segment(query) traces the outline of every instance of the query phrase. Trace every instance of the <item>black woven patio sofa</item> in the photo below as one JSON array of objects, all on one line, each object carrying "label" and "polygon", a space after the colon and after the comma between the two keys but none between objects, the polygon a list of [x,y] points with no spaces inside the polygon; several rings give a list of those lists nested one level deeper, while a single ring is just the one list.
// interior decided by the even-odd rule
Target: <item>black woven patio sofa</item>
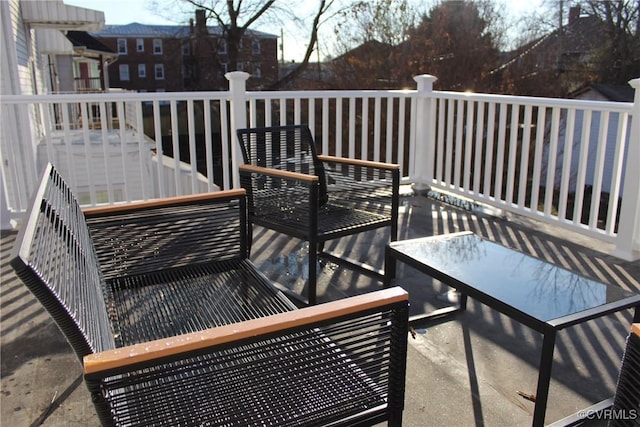
[{"label": "black woven patio sofa", "polygon": [[298,310],[247,258],[246,200],[243,189],[82,210],[61,176],[49,164],[18,236],[11,263],[20,278],[50,313],[82,363],[85,381],[102,425],[369,425],[387,420],[390,425],[402,425],[406,362],[408,299],[402,288],[392,288]]}]

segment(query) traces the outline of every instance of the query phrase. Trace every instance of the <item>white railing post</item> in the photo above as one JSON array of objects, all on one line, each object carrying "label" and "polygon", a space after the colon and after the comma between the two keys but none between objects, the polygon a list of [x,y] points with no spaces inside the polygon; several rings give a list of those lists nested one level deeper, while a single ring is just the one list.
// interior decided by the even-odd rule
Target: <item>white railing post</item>
[{"label": "white railing post", "polygon": [[636,163],[640,157],[640,77],[628,82],[635,90],[634,103],[632,114],[631,130],[627,152],[623,194],[616,240],[616,247],[613,254],[618,257],[631,261],[640,259],[640,185],[640,169]]},{"label": "white railing post", "polygon": [[424,193],[429,190],[434,176],[435,132],[435,112],[432,107],[432,100],[431,95],[433,91],[433,84],[437,79],[437,77],[426,74],[413,77],[417,84],[417,92],[416,119],[413,125],[415,128],[415,149],[413,157],[414,174],[411,178],[413,182],[413,188],[416,193]]},{"label": "white railing post", "polygon": [[231,154],[231,163],[233,179],[233,188],[239,188],[240,184],[239,180],[238,167],[241,162],[242,156],[238,139],[237,141],[236,130],[246,128],[247,122],[246,97],[246,82],[250,74],[240,71],[235,71],[224,74],[229,82],[230,102],[230,124],[231,128],[229,131],[232,143]]},{"label": "white railing post", "polygon": [[5,194],[5,190],[3,174],[0,172],[0,230],[10,230],[13,228],[10,220],[11,218],[10,212],[9,212]]}]

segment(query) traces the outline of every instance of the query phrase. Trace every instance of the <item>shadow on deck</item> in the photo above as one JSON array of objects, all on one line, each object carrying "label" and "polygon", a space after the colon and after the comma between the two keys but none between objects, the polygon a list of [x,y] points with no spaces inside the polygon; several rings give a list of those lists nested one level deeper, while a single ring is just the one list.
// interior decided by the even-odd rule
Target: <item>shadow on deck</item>
[{"label": "shadow on deck", "polygon": [[[414,337],[410,336],[404,420],[404,426],[475,426],[530,425],[534,405],[518,393],[535,394],[541,339],[539,334],[470,299],[466,312],[421,325]],[[86,387],[82,384],[81,368],[70,348],[45,311],[13,274],[8,261],[16,232],[3,232],[1,246],[1,404],[0,424],[15,426],[49,426],[98,425]],[[491,240],[597,280],[640,293],[640,261],[626,262],[605,254],[610,248],[583,236],[577,236],[533,222],[472,212],[441,204],[425,197],[406,195],[401,198],[400,239],[469,230]],[[552,422],[613,394],[621,358],[633,313],[626,311],[570,328],[558,334],[546,422]],[[301,292],[304,286],[307,247],[299,241],[256,227],[251,258],[267,276],[295,292]],[[381,283],[369,277],[321,260],[318,281],[318,293],[320,302],[380,289]],[[328,243],[325,249],[382,268],[384,264],[384,247],[389,235],[383,231],[374,231]],[[412,314],[427,312],[441,304],[436,297],[447,289],[436,282],[399,262],[396,283],[410,292]]]}]

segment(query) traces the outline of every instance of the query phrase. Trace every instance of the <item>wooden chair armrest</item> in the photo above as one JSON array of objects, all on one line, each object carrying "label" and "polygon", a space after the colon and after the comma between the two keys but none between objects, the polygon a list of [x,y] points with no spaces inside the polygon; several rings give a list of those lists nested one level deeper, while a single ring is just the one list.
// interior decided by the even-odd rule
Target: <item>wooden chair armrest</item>
[{"label": "wooden chair armrest", "polygon": [[313,324],[336,317],[345,316],[359,312],[408,301],[408,293],[399,287],[394,287],[336,301],[257,319],[251,320],[169,338],[129,346],[121,348],[88,355],[84,357],[84,375],[100,375],[101,372],[120,369],[132,365],[141,364],[159,359],[170,357],[183,353],[189,353],[215,346],[223,345],[249,338],[273,333],[281,330]]},{"label": "wooden chair armrest", "polygon": [[399,165],[395,164],[380,162],[339,157],[323,155],[318,155],[318,159],[324,162],[330,162],[348,164],[356,166],[362,166],[375,168],[382,169],[392,170],[399,169]]},{"label": "wooden chair armrest", "polygon": [[84,208],[82,213],[88,218],[98,216],[123,213],[152,208],[157,208],[181,205],[210,200],[216,200],[226,198],[237,198],[245,196],[246,193],[244,189],[236,189],[232,190],[227,190],[183,196],[179,196],[122,204]]},{"label": "wooden chair armrest", "polygon": [[639,338],[640,336],[640,323],[633,323],[631,329],[631,333],[637,335]]},{"label": "wooden chair armrest", "polygon": [[318,181],[318,177],[314,175],[311,175],[295,172],[257,166],[245,164],[239,166],[239,170],[251,173],[254,173],[294,180],[311,182]]}]

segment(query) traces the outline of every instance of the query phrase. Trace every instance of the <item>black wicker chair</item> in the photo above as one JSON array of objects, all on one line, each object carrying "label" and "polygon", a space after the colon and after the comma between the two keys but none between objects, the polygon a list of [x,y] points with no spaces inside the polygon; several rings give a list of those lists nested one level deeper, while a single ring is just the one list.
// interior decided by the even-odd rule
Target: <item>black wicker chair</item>
[{"label": "black wicker chair", "polygon": [[247,191],[250,229],[253,223],[309,242],[309,273],[307,299],[298,295],[293,295],[312,305],[316,303],[317,255],[325,256],[337,263],[349,265],[367,273],[372,273],[381,280],[383,276],[379,271],[365,263],[352,260],[344,256],[335,256],[323,250],[325,241],[383,227],[390,227],[390,240],[395,241],[397,237],[400,171],[398,165],[318,155],[310,129],[305,125],[242,129],[237,131],[241,146],[245,164],[240,166],[241,185]]},{"label": "black wicker chair", "polygon": [[408,319],[408,295],[398,287],[298,310],[247,260],[245,192],[239,190],[82,210],[59,174],[49,165],[18,236],[11,263],[19,277],[50,313],[84,366],[85,381],[103,425],[340,425],[373,424],[386,420],[392,425],[402,425]]},{"label": "black wicker chair", "polygon": [[634,323],[629,334],[625,351],[618,379],[616,391],[608,418],[610,418],[609,427],[640,427],[640,323]]},{"label": "black wicker chair", "polygon": [[[606,425],[612,427],[640,427],[640,323],[633,323],[626,344],[618,377],[615,395],[548,425],[547,427],[563,427],[588,426],[599,427]],[[634,322],[639,321],[636,315]]]}]

